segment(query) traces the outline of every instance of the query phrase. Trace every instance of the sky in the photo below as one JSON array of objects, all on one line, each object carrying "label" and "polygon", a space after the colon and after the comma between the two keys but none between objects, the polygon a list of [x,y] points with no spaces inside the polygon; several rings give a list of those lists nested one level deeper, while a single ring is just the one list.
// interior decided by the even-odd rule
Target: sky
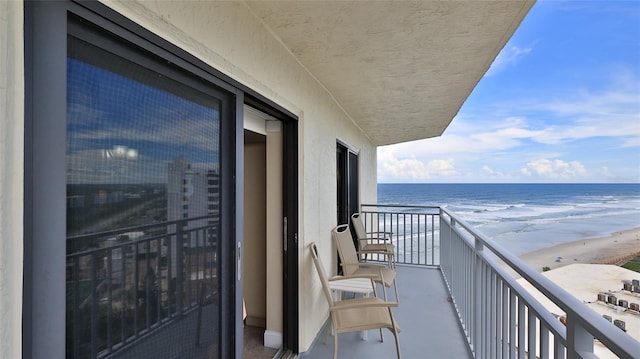
[{"label": "sky", "polygon": [[[182,89],[180,85],[167,77],[161,77],[150,71],[139,71],[134,79],[117,72],[113,72],[71,57],[67,62],[67,115],[67,182],[75,184],[102,183],[166,183],[168,179],[168,164],[178,159],[186,159],[193,169],[216,170],[219,165],[219,141],[211,141],[219,137],[220,112],[217,100],[204,97],[197,92]],[[181,95],[162,89],[171,87]]]},{"label": "sky", "polygon": [[378,148],[378,183],[640,183],[640,1],[550,1],[538,0],[466,101],[442,136]]}]

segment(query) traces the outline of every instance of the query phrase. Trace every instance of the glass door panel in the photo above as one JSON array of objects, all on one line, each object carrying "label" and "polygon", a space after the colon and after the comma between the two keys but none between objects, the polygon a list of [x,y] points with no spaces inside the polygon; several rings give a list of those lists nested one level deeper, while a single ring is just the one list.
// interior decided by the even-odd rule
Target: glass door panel
[{"label": "glass door panel", "polygon": [[200,83],[195,86],[164,71],[157,61],[144,62],[144,53],[117,54],[70,35],[68,39],[67,80],[66,166],[67,198],[66,352],[68,358],[216,358],[219,352],[220,324],[220,284],[219,267],[221,210],[220,137],[222,101]]}]

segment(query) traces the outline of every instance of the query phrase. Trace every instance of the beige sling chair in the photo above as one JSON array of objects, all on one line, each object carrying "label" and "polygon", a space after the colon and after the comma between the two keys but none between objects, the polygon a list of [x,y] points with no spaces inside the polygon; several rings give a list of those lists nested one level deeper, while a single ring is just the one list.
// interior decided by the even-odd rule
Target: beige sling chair
[{"label": "beige sling chair", "polygon": [[327,279],[324,268],[318,256],[318,251],[315,243],[310,243],[310,250],[314,265],[322,283],[322,288],[329,305],[330,323],[334,332],[334,347],[333,358],[337,359],[338,345],[338,334],[342,333],[360,331],[372,329],[379,329],[381,341],[383,341],[383,329],[386,328],[392,332],[395,338],[396,349],[398,359],[401,358],[398,336],[399,328],[393,317],[391,308],[397,306],[397,302],[390,302],[384,301],[375,296],[373,297],[359,298],[334,301],[330,288],[329,282],[357,278],[362,278],[366,277],[372,280],[372,290],[375,295],[375,286],[371,276],[353,276],[335,277],[330,280]]},{"label": "beige sling chair", "polygon": [[366,232],[364,224],[362,220],[361,213],[354,213],[351,217],[351,221],[356,233],[359,246],[359,251],[363,258],[370,254],[371,255],[377,254],[385,256],[391,269],[395,268],[394,255],[394,245],[390,243],[391,241],[391,232]]},{"label": "beige sling chair", "polygon": [[348,276],[357,275],[370,275],[374,281],[383,285],[384,300],[387,301],[387,293],[386,289],[393,284],[397,303],[399,299],[396,281],[396,271],[382,264],[364,263],[358,261],[358,252],[356,251],[349,227],[347,224],[335,227],[332,231],[332,237],[337,247],[344,275]]}]

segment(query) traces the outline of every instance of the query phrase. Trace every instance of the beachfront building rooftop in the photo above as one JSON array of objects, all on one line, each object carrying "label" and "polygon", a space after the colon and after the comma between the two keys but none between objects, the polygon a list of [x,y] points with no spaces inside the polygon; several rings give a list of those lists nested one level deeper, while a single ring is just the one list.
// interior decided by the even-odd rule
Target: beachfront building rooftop
[{"label": "beachfront building rooftop", "polygon": [[[264,345],[295,354],[309,352],[326,322],[328,311],[308,253],[309,243],[317,243],[322,259],[334,273],[338,263],[329,230],[376,200],[376,146],[441,135],[530,9],[535,1],[430,2],[160,1],[65,1],[0,1],[0,260],[0,358],[160,357],[243,357],[243,324],[259,328]],[[436,210],[427,217],[432,229],[417,232],[416,252],[428,255],[416,263],[434,267],[444,282],[464,334],[462,345],[477,357],[494,357],[496,351],[525,352],[524,336],[514,331],[524,312],[544,325],[570,358],[589,351],[594,336],[618,353],[632,353],[637,347],[596,324],[580,310],[570,312],[566,331],[501,272],[487,252],[493,252],[563,306],[568,302],[555,287],[448,212]],[[412,237],[402,235],[401,262],[410,263]],[[367,225],[386,224],[384,215]],[[495,313],[510,313],[497,323]]]},{"label": "beachfront building rooftop", "polygon": [[[616,326],[623,332],[636,340],[640,341],[640,277],[639,273],[615,265],[593,264],[572,264],[544,272],[542,274],[594,311],[608,320],[612,326]],[[528,291],[550,312],[562,320],[566,320],[566,313],[537,290],[523,278],[517,281]],[[594,351],[599,358],[618,358],[618,356],[612,353],[601,342],[595,341]]]}]

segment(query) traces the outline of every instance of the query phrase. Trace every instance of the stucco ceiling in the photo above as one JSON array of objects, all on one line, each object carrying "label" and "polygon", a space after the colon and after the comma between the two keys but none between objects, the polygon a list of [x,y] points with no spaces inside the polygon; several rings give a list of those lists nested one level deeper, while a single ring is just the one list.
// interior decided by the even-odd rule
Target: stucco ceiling
[{"label": "stucco ceiling", "polygon": [[533,5],[533,1],[256,1],[249,1],[248,6],[262,20],[318,81],[322,83],[345,111],[376,145],[384,145],[438,136],[442,134],[475,86]]}]

